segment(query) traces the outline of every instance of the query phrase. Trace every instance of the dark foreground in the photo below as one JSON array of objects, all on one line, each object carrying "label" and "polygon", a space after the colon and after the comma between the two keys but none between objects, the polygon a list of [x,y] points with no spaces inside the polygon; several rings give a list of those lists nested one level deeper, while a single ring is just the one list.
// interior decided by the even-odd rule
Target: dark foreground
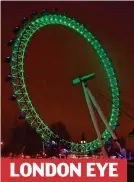
[{"label": "dark foreground", "polygon": [[134,182],[134,162],[130,163],[128,165],[128,173],[127,182]]}]

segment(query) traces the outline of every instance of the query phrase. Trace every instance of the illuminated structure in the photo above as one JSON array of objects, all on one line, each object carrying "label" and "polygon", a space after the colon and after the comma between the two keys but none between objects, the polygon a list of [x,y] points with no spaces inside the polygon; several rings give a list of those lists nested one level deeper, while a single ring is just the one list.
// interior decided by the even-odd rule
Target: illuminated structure
[{"label": "illuminated structure", "polygon": [[[106,157],[107,157],[107,152],[105,150],[103,139],[101,135],[100,130],[98,125],[96,116],[95,115],[94,110],[92,106],[92,102],[93,104],[101,118],[104,123],[104,124],[109,132],[115,141],[116,139],[117,141],[117,138],[111,127],[108,123],[107,120],[104,115],[99,105],[96,101],[94,97],[88,87],[87,81],[90,79],[91,79],[96,75],[94,74],[89,74],[91,75],[86,75],[82,77],[74,79],[73,82],[73,84],[77,84],[81,83],[83,88],[84,93],[86,101],[91,117],[96,133],[100,143],[101,149],[103,153],[103,156]],[[120,151],[121,149],[120,144],[118,143],[117,142],[119,149],[120,147]],[[85,141],[84,143],[86,143]]]},{"label": "illuminated structure", "polygon": [[[71,18],[64,14],[59,14],[54,11],[51,15],[46,11],[42,11],[40,15],[37,15],[37,12],[33,12],[31,16],[32,19],[30,21],[26,18],[22,19],[23,26],[22,30],[19,25],[13,30],[16,35],[16,40],[10,41],[9,45],[12,46],[12,57],[6,57],[5,61],[10,63],[11,77],[12,84],[13,90],[13,97],[17,102],[21,111],[21,116],[25,117],[25,119],[32,127],[36,128],[36,131],[40,136],[43,140],[48,140],[50,137],[59,139],[61,143],[67,143],[70,147],[71,151],[81,152],[81,146],[85,145],[87,152],[92,152],[101,147],[102,146],[101,141],[99,138],[103,138],[103,143],[107,142],[111,136],[116,139],[112,130],[114,130],[118,124],[119,108],[120,99],[119,98],[119,90],[117,81],[116,77],[111,61],[103,48],[99,42],[91,32],[87,30],[87,29],[84,25],[79,23],[75,18]],[[49,128],[45,123],[40,117],[33,106],[27,91],[24,74],[24,61],[26,49],[28,44],[34,33],[40,29],[44,27],[50,25],[62,25],[70,28],[79,33],[91,44],[98,55],[102,64],[103,64],[109,81],[112,95],[112,104],[111,115],[109,121],[109,126],[107,123],[104,116],[98,106],[96,105],[104,123],[105,123],[107,129],[103,133],[100,137],[91,142],[83,144],[67,141],[61,138],[52,131]],[[82,85],[85,93],[87,94],[87,90],[95,106],[94,98],[90,91],[86,89],[83,80]],[[79,82],[82,80],[74,79],[74,84]],[[94,76],[93,74],[88,76]],[[85,79],[84,77],[80,79]]]}]

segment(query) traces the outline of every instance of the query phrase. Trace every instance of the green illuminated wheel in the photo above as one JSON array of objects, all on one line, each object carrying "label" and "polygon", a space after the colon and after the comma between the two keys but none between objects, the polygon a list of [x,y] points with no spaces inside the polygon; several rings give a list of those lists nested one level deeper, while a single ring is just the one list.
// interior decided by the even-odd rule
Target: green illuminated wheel
[{"label": "green illuminated wheel", "polygon": [[[50,137],[59,138],[61,142],[69,144],[72,151],[81,152],[81,146],[86,145],[87,152],[94,151],[100,147],[100,143],[98,139],[95,140],[89,143],[83,144],[76,143],[67,141],[61,138],[52,131],[49,128],[40,117],[33,106],[27,91],[24,74],[24,62],[25,54],[28,43],[32,37],[34,33],[40,29],[46,26],[53,25],[62,25],[70,28],[81,34],[93,47],[98,55],[104,67],[107,74],[110,85],[112,97],[112,106],[111,113],[109,121],[109,124],[112,128],[114,130],[118,121],[119,113],[119,101],[120,103],[119,94],[119,90],[117,81],[115,73],[110,60],[108,56],[103,48],[99,42],[90,31],[87,30],[84,25],[80,24],[76,19],[69,17],[65,15],[61,15],[56,13],[50,14],[44,12],[44,13],[30,21],[25,24],[24,28],[20,30],[12,48],[12,56],[10,65],[12,78],[12,83],[13,91],[22,114],[25,115],[26,120],[32,127],[36,128],[36,131],[40,136],[43,140],[47,140]],[[102,135],[104,142],[107,142],[111,136],[110,132],[106,129]]]}]

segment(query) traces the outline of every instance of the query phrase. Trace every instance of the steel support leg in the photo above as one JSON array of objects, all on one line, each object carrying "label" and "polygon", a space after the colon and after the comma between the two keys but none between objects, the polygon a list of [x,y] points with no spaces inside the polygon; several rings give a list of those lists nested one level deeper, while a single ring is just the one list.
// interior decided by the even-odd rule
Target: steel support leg
[{"label": "steel support leg", "polygon": [[82,85],[84,92],[85,97],[89,112],[90,112],[91,118],[95,129],[96,133],[101,145],[101,149],[103,153],[103,155],[105,158],[108,157],[106,150],[105,152],[104,144],[102,140],[102,138],[99,128],[95,114],[93,109],[91,101],[89,97],[88,91],[86,87],[84,82],[82,82]]},{"label": "steel support leg", "polygon": [[110,126],[105,116],[104,115],[102,110],[101,109],[99,105],[96,101],[90,90],[87,88],[89,96],[91,100],[99,114],[103,122],[110,133],[112,137],[115,141],[120,150],[121,152],[121,147],[119,142],[116,141],[118,139],[114,132]]}]

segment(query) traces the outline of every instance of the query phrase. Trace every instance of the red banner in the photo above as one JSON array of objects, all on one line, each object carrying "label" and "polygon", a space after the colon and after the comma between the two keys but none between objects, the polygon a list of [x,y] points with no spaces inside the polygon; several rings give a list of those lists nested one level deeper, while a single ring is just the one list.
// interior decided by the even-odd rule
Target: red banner
[{"label": "red banner", "polygon": [[120,159],[2,159],[1,162],[1,166],[2,168],[1,172],[2,182],[53,182],[51,181],[58,182],[88,182],[86,181],[95,182],[127,182],[127,161],[123,159],[119,160]]}]

